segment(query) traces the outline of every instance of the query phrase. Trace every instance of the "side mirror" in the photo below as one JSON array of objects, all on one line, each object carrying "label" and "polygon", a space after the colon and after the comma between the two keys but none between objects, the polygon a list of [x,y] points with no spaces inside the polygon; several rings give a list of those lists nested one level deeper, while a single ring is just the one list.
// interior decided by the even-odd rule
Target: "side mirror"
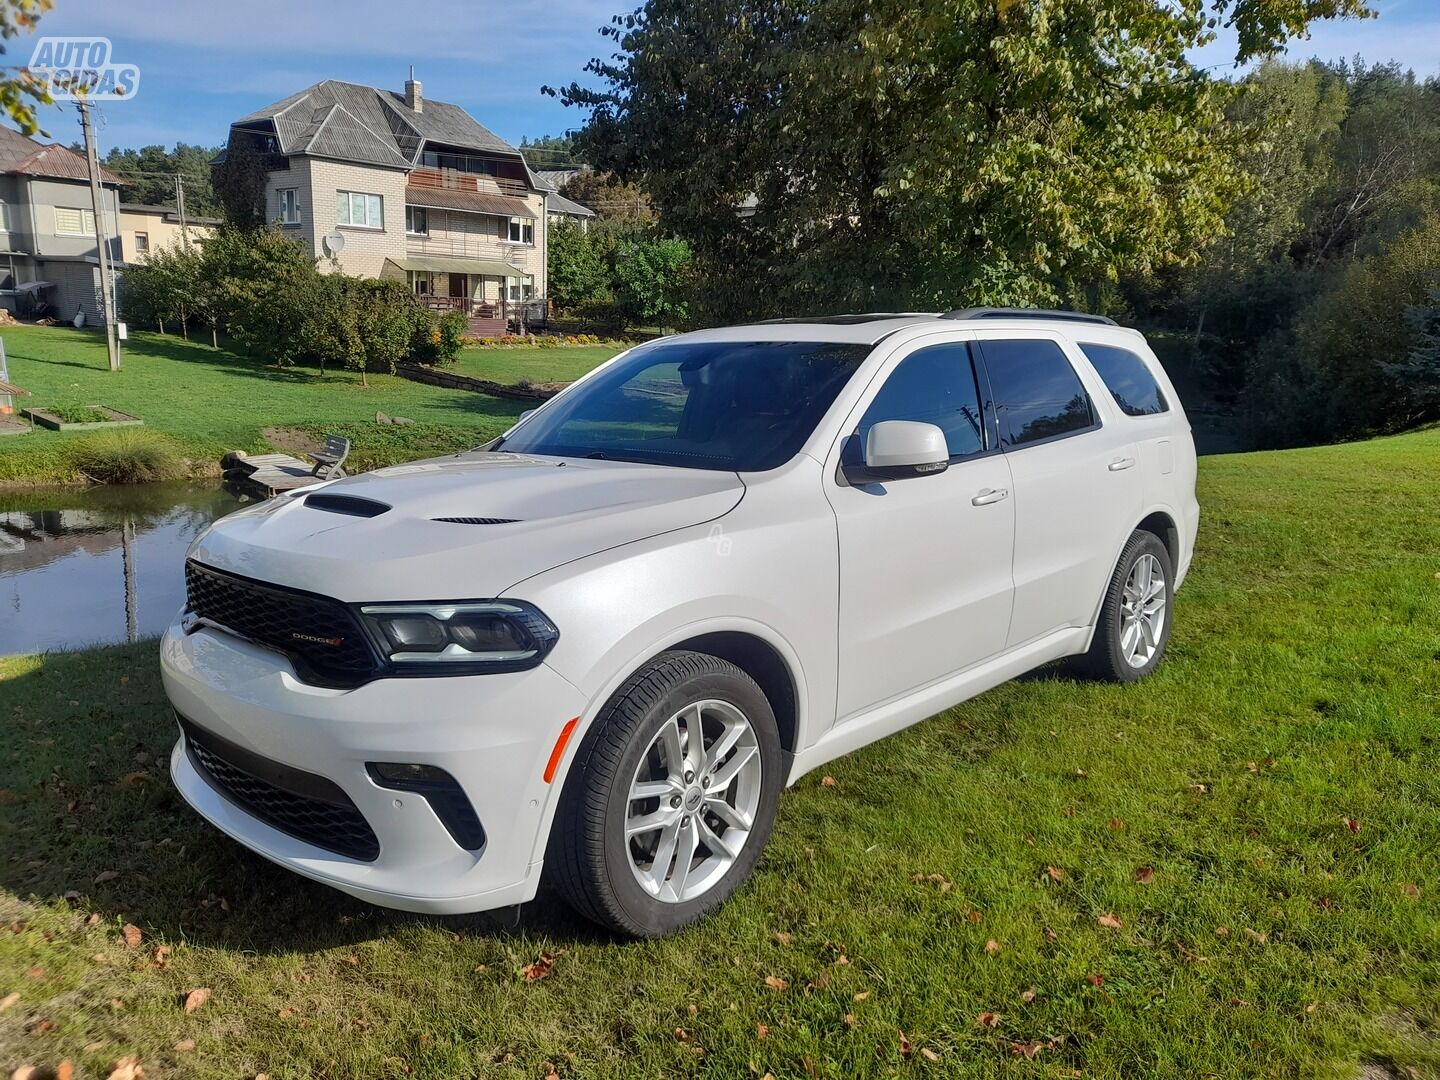
[{"label": "side mirror", "polygon": [[864,446],[864,466],[848,466],[845,471],[846,479],[856,483],[903,479],[937,474],[948,469],[949,451],[943,431],[936,425],[921,422],[896,420],[875,423],[869,431]]}]

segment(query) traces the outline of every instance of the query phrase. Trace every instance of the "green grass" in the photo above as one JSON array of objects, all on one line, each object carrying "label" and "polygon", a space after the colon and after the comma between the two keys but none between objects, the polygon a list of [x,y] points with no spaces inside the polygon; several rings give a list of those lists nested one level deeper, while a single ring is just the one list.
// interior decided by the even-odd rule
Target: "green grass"
[{"label": "green grass", "polygon": [[[354,439],[354,463],[364,467],[462,449],[483,442],[503,430],[523,408],[522,403],[419,384],[395,377],[371,375],[365,388],[356,374],[301,368],[277,369],[233,352],[154,333],[134,333],[125,347],[123,371],[109,372],[102,336],[65,327],[15,327],[3,331],[11,379],[33,393],[23,402],[105,404],[142,418],[148,430],[170,436],[194,473],[215,472],[220,455],[229,449],[268,450],[262,431],[268,428],[298,429],[311,434],[335,430]],[[38,430],[27,436],[0,441],[0,483],[59,483],[80,479],[70,459],[69,446],[81,434]],[[374,424],[376,411],[415,419],[413,427],[393,428]]]},{"label": "green grass", "polygon": [[[1083,684],[1051,672],[1009,684],[830,766],[833,787],[812,774],[783,796],[779,824],[755,879],[717,916],[672,940],[640,944],[609,940],[546,899],[512,922],[484,917],[433,919],[374,909],[269,865],[205,826],[172,792],[163,763],[174,735],[150,645],[0,661],[0,713],[7,725],[0,780],[0,928],[0,995],[21,994],[0,1016],[0,1067],[75,1059],[82,1076],[98,1076],[121,1053],[139,1053],[148,1077],[398,1078],[559,1077],[1012,1077],[1202,1078],[1436,1076],[1440,1070],[1440,562],[1439,430],[1354,445],[1203,460],[1201,550],[1180,598],[1170,656],[1154,678],[1133,687]],[[549,977],[526,983],[516,971],[546,952],[558,958]],[[189,1016],[180,1001],[192,987],[212,988],[212,1000]],[[123,944],[124,923],[144,929],[140,948]]]},{"label": "green grass", "polygon": [[463,349],[453,369],[458,373],[502,383],[515,383],[522,379],[529,379],[532,383],[566,382],[574,381],[622,350],[618,346],[568,346],[564,347],[470,347]]}]

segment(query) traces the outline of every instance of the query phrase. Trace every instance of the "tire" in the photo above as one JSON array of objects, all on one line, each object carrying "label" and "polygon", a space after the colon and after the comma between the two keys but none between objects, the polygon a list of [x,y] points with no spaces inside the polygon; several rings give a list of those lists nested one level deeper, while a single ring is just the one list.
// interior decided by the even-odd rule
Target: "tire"
[{"label": "tire", "polygon": [[[580,915],[623,934],[650,939],[674,933],[719,907],[749,877],[769,838],[783,784],[782,750],[773,709],[755,681],[731,662],[703,653],[676,651],[661,654],[632,675],[610,700],[585,735],[568,774],[550,837],[547,868],[563,897]],[[691,757],[697,730],[704,755]],[[665,849],[673,834],[673,855]]]},{"label": "tire", "polygon": [[[1129,537],[1107,588],[1090,648],[1075,665],[1081,672],[1099,680],[1126,683],[1134,682],[1150,674],[1163,659],[1173,623],[1174,575],[1169,553],[1161,540],[1150,532],[1136,531]],[[1158,626],[1150,619],[1136,619],[1136,583],[1131,581],[1138,567],[1150,569],[1152,584],[1158,574],[1163,591],[1144,604],[1149,611],[1157,597],[1160,601]],[[1138,643],[1131,635],[1139,634]]]}]

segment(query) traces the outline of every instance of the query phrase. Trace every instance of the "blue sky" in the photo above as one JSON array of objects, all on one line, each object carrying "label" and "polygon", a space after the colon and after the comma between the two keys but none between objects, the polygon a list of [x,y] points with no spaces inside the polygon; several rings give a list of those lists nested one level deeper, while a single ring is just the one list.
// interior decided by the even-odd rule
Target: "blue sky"
[{"label": "blue sky", "polygon": [[[428,96],[458,103],[506,139],[560,133],[580,122],[577,113],[540,94],[540,87],[581,78],[584,64],[594,55],[609,55],[614,44],[597,33],[613,14],[635,6],[626,0],[484,0],[441,6],[412,1],[413,21],[407,25],[406,6],[390,0],[347,0],[343,3],[263,0],[211,4],[198,0],[60,0],[41,22],[41,34],[107,36],[113,41],[113,60],[141,66],[140,93],[132,100],[104,104],[100,147],[223,142],[230,121],[326,77],[399,89],[412,63]],[[1293,43],[1291,57],[1397,59],[1422,75],[1440,75],[1440,5],[1433,0],[1379,0],[1380,19],[1318,25],[1311,40]],[[73,109],[48,111],[43,122],[57,141],[69,142],[80,134]],[[1228,38],[1198,53],[1197,61],[1228,71],[1234,39]],[[33,46],[24,36],[9,43],[8,63],[25,63]]]}]

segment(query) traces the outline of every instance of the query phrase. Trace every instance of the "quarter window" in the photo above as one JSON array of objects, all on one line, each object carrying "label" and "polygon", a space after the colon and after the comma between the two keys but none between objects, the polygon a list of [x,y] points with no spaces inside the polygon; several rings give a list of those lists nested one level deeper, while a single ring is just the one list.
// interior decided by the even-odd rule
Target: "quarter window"
[{"label": "quarter window", "polygon": [[1133,352],[1119,347],[1094,343],[1079,343],[1081,348],[1123,412],[1131,416],[1152,415],[1168,412],[1168,402],[1142,358]]},{"label": "quarter window", "polygon": [[1002,446],[1017,447],[1087,430],[1096,424],[1092,403],[1069,361],[1057,343],[1047,339],[983,340],[982,347],[997,409]]},{"label": "quarter window", "polygon": [[384,227],[382,197],[377,194],[343,191],[337,191],[337,224],[380,229]]},{"label": "quarter window", "polygon": [[277,190],[278,208],[278,220],[283,225],[300,225],[300,211],[298,203],[298,188],[288,188]]},{"label": "quarter window", "polygon": [[961,342],[921,349],[904,359],[892,373],[866,411],[854,438],[847,444],[844,453],[847,465],[863,459],[865,441],[872,426],[882,421],[903,420],[929,423],[942,428],[951,460],[981,452],[986,448],[980,398],[969,346]]}]

